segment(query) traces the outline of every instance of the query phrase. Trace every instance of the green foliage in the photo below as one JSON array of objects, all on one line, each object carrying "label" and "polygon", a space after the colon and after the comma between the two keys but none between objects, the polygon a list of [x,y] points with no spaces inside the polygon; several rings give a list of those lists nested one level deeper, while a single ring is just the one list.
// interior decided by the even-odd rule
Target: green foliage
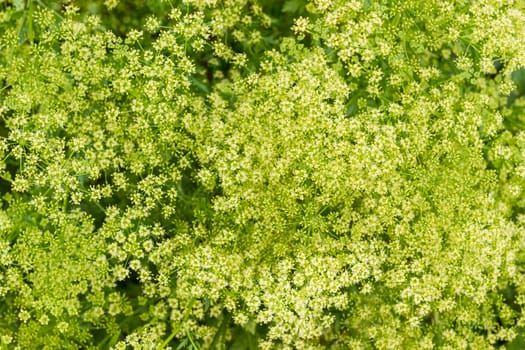
[{"label": "green foliage", "polygon": [[513,0],[429,1],[293,0],[226,0],[90,1],[0,0],[0,349],[470,349],[523,348],[525,312],[525,142],[524,118],[525,8]]}]

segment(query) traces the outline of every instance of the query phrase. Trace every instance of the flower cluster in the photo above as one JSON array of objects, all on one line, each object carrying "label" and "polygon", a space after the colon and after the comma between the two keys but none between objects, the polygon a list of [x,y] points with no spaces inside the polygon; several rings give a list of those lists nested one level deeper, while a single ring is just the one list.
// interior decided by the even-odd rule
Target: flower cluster
[{"label": "flower cluster", "polygon": [[0,1],[0,348],[205,349],[487,349],[523,347],[525,288],[525,99],[525,8],[513,0],[426,1],[288,0],[282,3],[268,0],[50,1]]}]

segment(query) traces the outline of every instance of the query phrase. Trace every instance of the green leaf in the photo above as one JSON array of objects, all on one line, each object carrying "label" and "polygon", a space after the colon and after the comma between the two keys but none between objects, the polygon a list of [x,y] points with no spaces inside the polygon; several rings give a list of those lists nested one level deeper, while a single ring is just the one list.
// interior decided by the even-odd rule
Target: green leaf
[{"label": "green leaf", "polygon": [[299,11],[303,6],[304,8],[304,2],[300,0],[287,0],[284,4],[281,11],[285,13],[295,13]]},{"label": "green leaf", "polygon": [[233,342],[229,347],[230,350],[255,350],[258,348],[257,345],[257,340],[258,336],[256,335],[251,335],[250,333],[244,332],[240,332],[235,334]]},{"label": "green leaf", "polygon": [[192,85],[200,91],[206,94],[210,92],[210,88],[205,84],[197,79],[197,78],[190,76],[189,78]]}]

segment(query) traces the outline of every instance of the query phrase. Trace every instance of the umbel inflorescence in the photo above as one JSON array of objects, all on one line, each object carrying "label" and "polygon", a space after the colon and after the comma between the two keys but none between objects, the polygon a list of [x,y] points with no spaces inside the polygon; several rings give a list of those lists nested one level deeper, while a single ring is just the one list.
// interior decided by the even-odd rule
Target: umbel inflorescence
[{"label": "umbel inflorescence", "polygon": [[524,347],[525,312],[525,128],[525,6],[518,0],[425,1],[305,0],[216,0],[102,1],[0,0],[0,349],[18,349],[518,349]]}]

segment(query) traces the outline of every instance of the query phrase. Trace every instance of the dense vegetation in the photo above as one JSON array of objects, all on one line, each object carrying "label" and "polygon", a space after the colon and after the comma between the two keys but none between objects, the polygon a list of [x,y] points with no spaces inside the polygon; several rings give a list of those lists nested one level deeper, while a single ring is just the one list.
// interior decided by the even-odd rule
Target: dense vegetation
[{"label": "dense vegetation", "polygon": [[524,349],[525,311],[525,3],[519,0],[196,0],[100,1],[0,0],[0,349],[472,349]]}]

